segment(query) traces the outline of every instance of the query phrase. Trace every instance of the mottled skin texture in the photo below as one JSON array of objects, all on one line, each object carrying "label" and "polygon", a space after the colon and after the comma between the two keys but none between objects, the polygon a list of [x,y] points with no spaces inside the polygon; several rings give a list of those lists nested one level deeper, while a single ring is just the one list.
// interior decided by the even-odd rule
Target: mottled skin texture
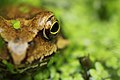
[{"label": "mottled skin texture", "polygon": [[[60,48],[62,45],[59,40],[59,39],[63,40],[57,32],[57,34],[54,38],[50,40],[45,38],[43,35],[43,30],[47,30],[51,27],[53,23],[57,21],[57,20],[54,16],[52,12],[43,10],[36,8],[25,6],[26,7],[30,9],[26,12],[23,12],[20,10],[21,6],[16,7],[14,6],[11,7],[6,7],[2,9],[0,9],[0,34],[1,38],[3,38],[5,44],[0,49],[0,60],[6,60],[11,63],[18,67],[22,65],[26,65],[31,64],[35,61],[38,60],[42,61],[43,60],[45,56],[49,56],[50,55],[54,52],[56,52],[56,51],[59,46],[59,45],[56,44],[61,44]],[[11,21],[12,20],[16,20],[20,21],[20,29],[14,29],[12,24]],[[49,23],[46,22],[49,20]],[[61,42],[64,43],[64,41]]]}]

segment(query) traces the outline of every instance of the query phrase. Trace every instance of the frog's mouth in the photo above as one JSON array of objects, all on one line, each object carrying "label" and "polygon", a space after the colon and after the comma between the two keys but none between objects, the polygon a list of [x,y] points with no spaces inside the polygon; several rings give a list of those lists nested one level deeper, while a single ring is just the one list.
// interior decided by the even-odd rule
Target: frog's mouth
[{"label": "frog's mouth", "polygon": [[[40,59],[36,60],[33,61],[32,64],[25,64],[25,60],[24,62],[26,55],[23,60],[19,61],[18,60],[20,59],[20,57],[22,54],[21,55],[19,53],[18,56],[19,54],[20,56],[19,57],[17,57],[15,56],[13,57],[14,54],[16,55],[14,51],[14,53],[15,54],[11,53],[11,51],[13,51],[17,50],[16,47],[19,48],[20,48],[21,45],[22,50],[24,45],[25,46],[26,45],[25,43],[20,45],[18,47],[17,45],[19,44],[15,43],[13,43],[9,42],[11,43],[5,42],[4,46],[5,45],[7,47],[8,45],[8,48],[9,49],[5,48],[7,52],[5,53],[9,55],[6,55],[10,57],[10,56],[12,57],[8,59],[10,60],[6,60],[9,62],[13,64],[13,61],[15,65],[14,66],[16,67],[12,68],[16,71],[17,69],[17,72],[21,73],[27,70],[27,71],[30,70],[32,69],[30,68],[35,69],[37,68],[35,67],[40,67],[46,65],[49,60],[50,60],[51,56],[55,55],[54,54],[54,51],[53,54],[49,55],[50,56],[45,56],[43,60],[41,62]],[[31,43],[34,43],[32,41],[28,43],[27,44],[27,46],[31,46]],[[18,63],[15,63],[18,61],[20,64],[18,66]],[[4,63],[0,63],[0,67],[2,64]],[[6,68],[4,65],[3,68]],[[17,59],[15,59],[13,58],[15,57]],[[0,56],[1,58],[1,54]],[[16,60],[16,62],[14,61]],[[26,48],[27,50],[27,47]]]},{"label": "frog's mouth", "polygon": [[[26,61],[26,58],[27,52],[29,48],[30,47],[34,45],[34,41],[32,41],[28,43],[27,42],[25,43],[20,43],[10,42],[6,42],[5,44],[7,48],[8,46],[7,53],[10,57],[12,61],[12,63],[13,63],[17,66],[19,66]],[[47,58],[50,59],[48,58],[54,55],[54,51],[52,54],[44,57],[45,61],[46,61]],[[31,63],[35,63],[35,64],[39,62],[40,62],[40,60],[41,58],[37,60],[35,60]],[[44,62],[44,61],[43,60],[43,62]]]},{"label": "frog's mouth", "polygon": [[8,42],[8,46],[7,44],[8,49],[11,54],[11,56],[15,65],[19,65],[24,58],[25,58],[27,49],[28,47],[28,43],[17,43],[10,41],[12,42]]}]

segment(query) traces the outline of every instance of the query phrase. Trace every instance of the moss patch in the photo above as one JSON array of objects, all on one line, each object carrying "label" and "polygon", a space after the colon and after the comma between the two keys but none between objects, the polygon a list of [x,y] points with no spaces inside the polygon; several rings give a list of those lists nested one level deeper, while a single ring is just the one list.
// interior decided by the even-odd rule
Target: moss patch
[{"label": "moss patch", "polygon": [[16,20],[12,20],[11,22],[13,26],[14,29],[20,29],[20,21]]}]

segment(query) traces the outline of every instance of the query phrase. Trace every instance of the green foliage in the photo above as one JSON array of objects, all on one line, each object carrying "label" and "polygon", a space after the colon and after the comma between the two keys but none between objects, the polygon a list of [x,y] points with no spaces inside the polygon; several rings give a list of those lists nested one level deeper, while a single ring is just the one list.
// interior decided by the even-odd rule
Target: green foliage
[{"label": "green foliage", "polygon": [[3,47],[5,42],[4,41],[0,35],[0,48],[2,48]]},{"label": "green foliage", "polygon": [[48,10],[53,11],[58,18],[61,22],[61,26],[63,31],[63,34],[69,39],[70,43],[68,47],[60,52],[56,53],[56,54],[51,60],[49,63],[48,67],[46,70],[35,75],[34,79],[37,80],[47,80],[48,78],[52,80],[60,80],[58,79],[65,80],[84,80],[84,78],[83,74],[84,70],[79,62],[78,58],[89,55],[92,63],[90,64],[92,65],[88,73],[90,73],[90,76],[91,80],[116,80],[120,79],[120,60],[119,62],[120,56],[120,22],[120,0],[69,0],[33,0],[27,0],[25,1],[21,0],[20,3],[23,2],[33,5],[33,4],[39,6],[39,5],[48,9]]},{"label": "green foliage", "polygon": [[16,73],[14,71],[14,66],[6,61],[7,60],[3,60],[2,63],[6,65],[8,67],[6,69],[12,73]]},{"label": "green foliage", "polygon": [[34,6],[40,6],[40,0],[16,0],[15,2],[18,4],[28,4]]},{"label": "green foliage", "polygon": [[41,2],[40,0],[0,0],[0,8],[2,6],[14,4],[15,5],[22,4],[26,4],[34,6],[38,6],[36,7],[40,6]]},{"label": "green foliage", "polygon": [[46,70],[40,72],[35,75],[34,79],[37,80],[47,80],[49,77],[49,72],[46,68]]},{"label": "green foliage", "polygon": [[[58,57],[54,56],[55,60],[53,58],[53,61],[56,62],[56,65],[52,65],[52,67],[56,68],[54,70],[54,74],[56,69],[56,74],[58,74],[57,71],[60,71],[61,73],[62,74],[58,77],[61,78],[63,80],[63,77],[66,78],[65,76],[67,73],[67,77],[69,75],[69,79],[71,79],[71,75],[70,74],[72,74],[72,80],[74,76],[73,73],[75,74],[79,74],[78,72],[82,73],[83,71],[80,64],[75,62],[79,61],[76,59],[79,57],[90,55],[90,58],[92,62],[91,66],[92,65],[93,65],[91,69],[90,68],[91,78],[94,80],[103,80],[101,79],[110,80],[116,80],[119,78],[120,78],[119,74],[120,62],[119,64],[120,55],[119,50],[120,52],[120,44],[119,40],[120,40],[119,34],[120,27],[119,29],[120,23],[119,25],[120,18],[119,20],[120,13],[119,15],[120,7],[118,4],[120,3],[120,1],[118,0],[74,0],[76,1],[68,0],[55,1],[51,0],[47,1],[48,0],[44,0],[44,4],[45,2],[47,4],[43,6],[45,7],[53,11],[55,11],[54,12],[62,22],[63,25],[62,26],[64,34],[70,41],[71,43],[66,50],[58,54],[59,55]],[[75,66],[77,67],[72,67],[70,64],[72,63],[72,61],[74,66],[77,65]],[[56,9],[52,8],[54,7],[58,8]],[[60,65],[56,67],[59,63]],[[61,77],[61,75],[64,75],[64,76]],[[59,60],[59,61],[56,60],[60,59]],[[98,60],[99,62],[99,63],[97,62]],[[48,68],[51,69],[51,67]],[[62,61],[61,59],[62,57]],[[60,66],[60,70],[59,68]]]},{"label": "green foliage", "polygon": [[104,79],[107,80],[111,80],[110,77],[110,76],[106,70],[105,70],[101,64],[102,63],[96,62],[95,64],[95,68],[97,69],[90,69],[90,75],[91,75],[93,80],[100,80]]},{"label": "green foliage", "polygon": [[24,13],[28,13],[29,12],[29,8],[24,6],[25,7],[20,7],[19,10]]}]

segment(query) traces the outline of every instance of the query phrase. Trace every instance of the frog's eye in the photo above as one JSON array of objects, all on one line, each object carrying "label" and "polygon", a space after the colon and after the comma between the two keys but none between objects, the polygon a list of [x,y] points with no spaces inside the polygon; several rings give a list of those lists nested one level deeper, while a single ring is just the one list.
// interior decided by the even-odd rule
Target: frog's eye
[{"label": "frog's eye", "polygon": [[53,34],[57,34],[58,33],[60,28],[58,22],[57,22],[53,23],[53,24],[50,29],[50,33]]},{"label": "frog's eye", "polygon": [[49,29],[45,29],[45,27],[43,31],[43,36],[47,39],[51,39],[55,37],[59,31],[60,29],[60,27],[58,21],[55,22],[51,25]]}]

